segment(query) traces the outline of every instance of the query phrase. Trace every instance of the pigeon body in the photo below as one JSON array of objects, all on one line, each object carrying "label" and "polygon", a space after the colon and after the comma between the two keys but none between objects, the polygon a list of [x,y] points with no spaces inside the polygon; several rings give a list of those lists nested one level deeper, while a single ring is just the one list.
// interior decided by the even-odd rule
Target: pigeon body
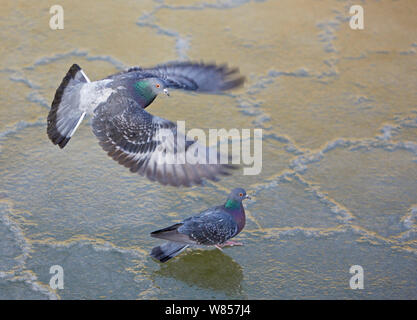
[{"label": "pigeon body", "polygon": [[[155,180],[165,185],[180,186],[190,186],[194,184],[201,184],[204,179],[216,180],[219,175],[228,175],[232,165],[208,162],[209,156],[214,152],[218,160],[221,156],[214,150],[201,146],[198,142],[186,140],[182,133],[178,133],[176,125],[172,122],[148,113],[145,109],[162,93],[169,95],[168,89],[179,89],[204,93],[218,93],[241,86],[245,79],[239,75],[238,70],[212,64],[185,62],[175,62],[148,69],[137,67],[131,68],[123,72],[112,75],[102,80],[91,82],[80,67],[74,64],[70,69],[57,90],[48,117],[47,133],[52,142],[64,148],[86,115],[93,116],[92,125],[93,131],[102,147],[114,160],[151,180]],[[191,156],[197,160],[192,163],[182,160]],[[195,152],[203,148],[206,152]]]},{"label": "pigeon body", "polygon": [[197,215],[188,218],[179,223],[173,225],[166,228],[155,231],[150,234],[153,237],[170,241],[154,248],[151,253],[151,256],[160,261],[165,262],[177,255],[189,246],[195,245],[216,246],[222,246],[228,243],[228,240],[234,237],[241,232],[245,225],[245,211],[242,202],[243,199],[249,198],[246,194],[245,190],[241,188],[235,188],[229,195],[224,205],[213,207],[204,211]]}]

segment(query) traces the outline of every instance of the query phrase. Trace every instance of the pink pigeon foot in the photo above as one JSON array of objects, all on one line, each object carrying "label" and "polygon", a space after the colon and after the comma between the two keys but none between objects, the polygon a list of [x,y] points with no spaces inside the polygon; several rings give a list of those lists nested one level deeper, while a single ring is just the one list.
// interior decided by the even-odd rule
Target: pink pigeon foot
[{"label": "pink pigeon foot", "polygon": [[218,246],[221,246],[219,247],[234,246],[243,246],[243,243],[242,242],[230,241],[226,241],[226,242]]}]

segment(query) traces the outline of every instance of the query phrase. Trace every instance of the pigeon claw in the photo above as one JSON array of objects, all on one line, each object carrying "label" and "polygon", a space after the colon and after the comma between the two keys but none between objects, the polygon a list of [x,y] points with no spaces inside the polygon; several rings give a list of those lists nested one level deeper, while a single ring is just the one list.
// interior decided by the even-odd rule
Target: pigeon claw
[{"label": "pigeon claw", "polygon": [[228,241],[224,243],[223,246],[243,246],[243,243],[242,242]]},{"label": "pigeon claw", "polygon": [[219,249],[219,250],[223,250],[221,249],[228,246],[232,247],[230,246],[243,246],[243,243],[241,242],[229,241],[227,241],[222,244],[215,245],[215,247]]}]

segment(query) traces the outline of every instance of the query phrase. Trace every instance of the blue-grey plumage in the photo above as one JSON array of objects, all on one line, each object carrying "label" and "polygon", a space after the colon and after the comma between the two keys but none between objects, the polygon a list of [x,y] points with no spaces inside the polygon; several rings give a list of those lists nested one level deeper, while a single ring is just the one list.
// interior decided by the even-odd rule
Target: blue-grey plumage
[{"label": "blue-grey plumage", "polygon": [[152,257],[164,263],[177,255],[190,245],[198,245],[215,246],[220,249],[221,247],[229,245],[239,245],[240,243],[234,242],[229,240],[241,232],[245,225],[245,212],[242,201],[248,197],[245,190],[241,188],[235,188],[228,196],[226,202],[222,205],[213,207],[204,211],[197,215],[188,218],[179,223],[173,225],[166,228],[155,231],[150,234],[153,237],[170,241],[154,248],[151,252]]},{"label": "blue-grey plumage", "polygon": [[[240,76],[237,69],[231,69],[224,65],[207,64],[188,62],[173,62],[151,68],[134,67],[101,80],[91,82],[80,67],[74,64],[70,69],[57,90],[48,117],[47,132],[50,140],[61,148],[65,147],[82,121],[85,115],[93,115],[92,125],[93,131],[102,147],[114,160],[153,181],[156,180],[162,184],[176,186],[190,186],[194,184],[201,184],[204,179],[216,180],[221,175],[228,175],[235,166],[221,163],[210,163],[209,158],[213,151],[207,147],[202,147],[198,142],[187,140],[182,133],[177,133],[177,126],[172,122],[150,114],[145,110],[161,92],[169,96],[169,88],[208,93],[217,93],[242,86],[245,77]],[[207,151],[198,153],[198,159],[194,163],[184,162],[180,159],[187,159],[203,148]],[[219,160],[221,155],[215,150],[215,154]]]}]

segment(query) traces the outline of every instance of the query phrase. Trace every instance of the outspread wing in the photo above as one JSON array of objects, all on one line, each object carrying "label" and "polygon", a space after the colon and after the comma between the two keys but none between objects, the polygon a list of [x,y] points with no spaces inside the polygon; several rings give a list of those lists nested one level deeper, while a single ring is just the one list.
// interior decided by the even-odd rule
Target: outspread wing
[{"label": "outspread wing", "polygon": [[209,209],[199,215],[189,218],[183,221],[183,225],[178,228],[178,233],[189,235],[187,236],[198,244],[209,245],[222,244],[237,234],[238,230],[238,227],[236,223],[230,215],[223,212],[220,207]]},{"label": "outspread wing", "polygon": [[[226,164],[208,164],[212,150],[201,145],[195,141],[187,141],[182,133],[177,133],[177,126],[172,122],[150,114],[143,109],[130,97],[118,92],[111,95],[106,102],[96,108],[92,124],[94,133],[97,137],[101,146],[112,158],[128,168],[133,172],[137,172],[151,180],[156,180],[162,184],[176,186],[189,186],[202,183],[203,179],[217,180],[217,175],[228,175],[230,170],[233,166]],[[221,158],[215,149],[215,157]]]},{"label": "outspread wing", "polygon": [[171,88],[196,91],[202,92],[213,93],[231,89],[241,86],[244,82],[244,78],[239,73],[237,68],[229,68],[225,65],[208,64],[191,62],[173,62],[171,63],[163,64],[150,69],[145,69],[142,71],[151,73],[165,81],[167,86]]},{"label": "outspread wing", "polygon": [[238,68],[229,68],[225,65],[208,64],[193,62],[171,62],[151,68],[132,67],[123,72],[115,75],[117,76],[133,72],[137,73],[142,78],[148,78],[155,77],[164,81],[165,85],[169,88],[186,90],[209,93],[216,93],[227,90],[236,88],[240,86],[244,83],[245,78],[239,74]]}]

